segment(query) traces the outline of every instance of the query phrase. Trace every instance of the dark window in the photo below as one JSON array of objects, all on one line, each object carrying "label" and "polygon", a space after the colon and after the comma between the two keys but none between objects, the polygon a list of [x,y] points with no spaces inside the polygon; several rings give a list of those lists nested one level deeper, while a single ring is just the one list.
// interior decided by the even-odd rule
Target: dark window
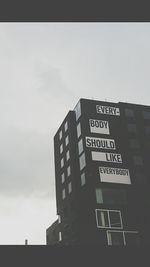
[{"label": "dark window", "polygon": [[108,245],[117,246],[124,246],[124,241],[123,232],[108,231],[107,234],[108,241]]},{"label": "dark window", "polygon": [[97,209],[96,212],[97,225],[98,227],[107,228],[105,227],[112,228],[121,228],[123,227],[122,222],[121,216],[121,212],[117,210],[101,210]]},{"label": "dark window", "polygon": [[97,226],[102,227],[109,227],[108,214],[109,213],[105,210],[97,210]]},{"label": "dark window", "polygon": [[80,141],[78,143],[78,150],[79,156],[83,151],[83,140],[81,138]]},{"label": "dark window", "polygon": [[134,117],[134,113],[132,109],[125,109],[125,116],[130,117]]},{"label": "dark window", "polygon": [[148,134],[150,134],[150,126],[145,126],[145,132]]},{"label": "dark window", "polygon": [[139,245],[139,237],[138,233],[133,233],[125,232],[125,242],[127,246],[131,246],[130,245],[132,246],[133,245]]},{"label": "dark window", "polygon": [[76,118],[76,122],[78,120],[81,115],[81,108],[80,101],[79,101],[76,106],[74,110],[75,110]]},{"label": "dark window", "polygon": [[67,120],[64,127],[65,131],[66,132],[68,128],[68,123]]},{"label": "dark window", "polygon": [[86,182],[85,177],[85,173],[82,173],[81,176],[81,186],[85,185]]},{"label": "dark window", "polygon": [[119,211],[109,211],[110,225],[112,228],[122,228],[121,217],[121,215]]},{"label": "dark window", "polygon": [[128,131],[132,133],[136,133],[137,129],[136,130],[136,125],[135,124],[131,124],[131,123],[127,125]]},{"label": "dark window", "polygon": [[146,182],[146,177],[144,173],[142,172],[138,172],[136,173],[135,174],[135,183],[140,184],[145,184]]},{"label": "dark window", "polygon": [[143,166],[141,165],[143,165],[143,161],[141,157],[139,156],[133,156],[133,161],[135,165]]},{"label": "dark window", "polygon": [[143,111],[142,114],[144,119],[150,119],[150,112],[148,111]]},{"label": "dark window", "polygon": [[77,128],[77,137],[79,138],[81,134],[81,125],[82,124],[78,123]]},{"label": "dark window", "polygon": [[79,157],[80,169],[81,171],[86,165],[85,157],[85,153],[84,153]]},{"label": "dark window", "polygon": [[59,133],[59,138],[61,141],[62,137],[62,129]]},{"label": "dark window", "polygon": [[129,139],[129,144],[131,148],[140,148],[140,144],[138,140],[136,139],[131,139],[130,141]]},{"label": "dark window", "polygon": [[98,204],[103,204],[101,203],[108,204],[126,204],[127,202],[126,191],[122,189],[114,189],[104,188],[100,189],[102,188],[97,188],[96,191],[96,200]]}]

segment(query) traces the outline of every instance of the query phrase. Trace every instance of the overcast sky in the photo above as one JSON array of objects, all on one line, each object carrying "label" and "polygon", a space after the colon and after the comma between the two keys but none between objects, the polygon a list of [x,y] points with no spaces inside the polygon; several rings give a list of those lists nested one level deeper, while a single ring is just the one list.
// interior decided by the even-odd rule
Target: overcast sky
[{"label": "overcast sky", "polygon": [[53,137],[68,111],[73,109],[80,98],[91,98],[116,102],[120,101],[150,105],[150,23],[0,23],[0,123],[1,127],[0,136],[0,244],[24,244],[26,238],[30,244],[46,244],[46,228],[57,219],[56,213],[55,192]]}]

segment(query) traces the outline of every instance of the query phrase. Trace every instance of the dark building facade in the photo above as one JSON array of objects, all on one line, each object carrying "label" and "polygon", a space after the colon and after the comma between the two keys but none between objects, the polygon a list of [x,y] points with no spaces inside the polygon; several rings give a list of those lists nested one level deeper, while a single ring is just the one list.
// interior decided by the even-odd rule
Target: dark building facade
[{"label": "dark building facade", "polygon": [[[150,184],[150,107],[148,106],[125,103],[116,103],[84,99],[80,99],[74,110],[69,112],[57,132],[54,138],[55,165],[56,187],[56,195],[57,213],[59,217],[57,228],[57,243],[66,245],[73,244],[93,244],[105,246],[111,246],[150,245],[150,196],[149,192]],[[54,244],[47,230],[47,244]]]}]

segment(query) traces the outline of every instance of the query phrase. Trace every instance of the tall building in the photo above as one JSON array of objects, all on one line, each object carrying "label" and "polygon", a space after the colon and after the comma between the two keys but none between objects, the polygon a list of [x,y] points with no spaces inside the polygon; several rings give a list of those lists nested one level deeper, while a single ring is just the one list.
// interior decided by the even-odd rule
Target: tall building
[{"label": "tall building", "polygon": [[84,99],[80,99],[74,110],[69,112],[57,132],[54,138],[55,166],[56,190],[56,199],[58,219],[58,223],[47,229],[47,244],[52,244],[54,239],[49,237],[49,233],[55,231],[57,234],[56,243],[63,244],[93,244],[105,246],[120,245],[118,246],[141,245],[150,244],[150,196],[149,192],[150,184],[150,107],[146,106],[120,102],[116,103]]}]

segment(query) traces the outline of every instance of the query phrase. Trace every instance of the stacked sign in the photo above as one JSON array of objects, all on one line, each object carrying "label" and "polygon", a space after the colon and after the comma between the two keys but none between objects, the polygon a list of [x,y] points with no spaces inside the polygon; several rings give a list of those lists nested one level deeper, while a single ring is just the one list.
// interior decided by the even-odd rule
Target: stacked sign
[{"label": "stacked sign", "polygon": [[[103,182],[120,183],[127,184],[131,184],[129,170],[127,169],[107,167],[101,167],[103,166],[99,167],[100,180]],[[109,150],[116,150],[116,146],[115,141],[114,139],[109,139],[93,137],[86,137],[86,146],[92,148],[102,149]],[[121,154],[95,151],[91,151],[92,156],[92,160],[96,161],[122,164],[122,159]],[[90,127],[90,131],[91,133],[102,134],[110,135],[109,121],[102,120],[90,119],[89,122]],[[115,116],[120,116],[120,112],[119,108],[97,105],[96,108],[97,113]]]}]

